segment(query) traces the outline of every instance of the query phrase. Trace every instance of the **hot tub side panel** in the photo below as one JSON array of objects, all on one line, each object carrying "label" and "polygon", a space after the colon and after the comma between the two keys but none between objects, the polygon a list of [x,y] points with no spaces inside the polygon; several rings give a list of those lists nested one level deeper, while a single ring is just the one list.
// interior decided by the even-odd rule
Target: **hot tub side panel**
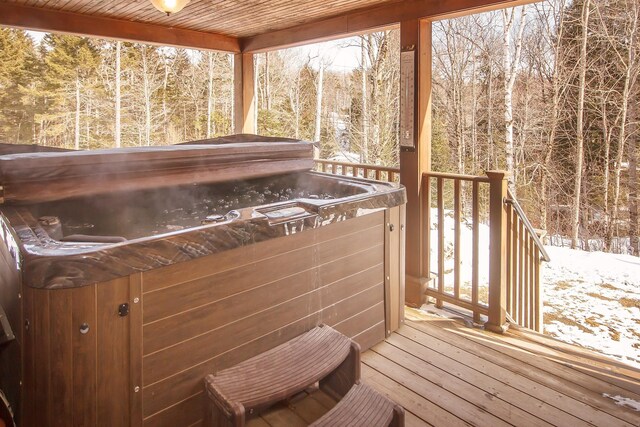
[{"label": "hot tub side panel", "polygon": [[330,325],[359,342],[363,350],[383,340],[402,299],[400,290],[389,287],[401,277],[391,254],[399,254],[400,234],[391,237],[390,221],[400,224],[398,208],[392,208],[325,226],[109,281],[82,287],[50,290],[23,286],[25,331],[24,352],[23,426],[172,426],[197,424],[202,418],[205,400],[203,381],[205,375],[230,366],[276,346],[322,323]]},{"label": "hot tub side panel", "polygon": [[22,280],[19,265],[18,250],[14,237],[6,226],[5,222],[0,218],[0,358],[0,388],[5,394],[9,403],[14,411],[19,411],[19,403],[20,383],[22,375],[21,367],[22,345],[22,320],[20,286]]},{"label": "hot tub side panel", "polygon": [[276,346],[322,323],[330,325],[359,342],[364,350],[385,338],[384,282],[385,266],[385,219],[384,210],[369,215],[208,257],[148,272],[143,274],[143,382],[142,405],[145,426],[191,425],[201,420],[205,396],[202,382],[205,375],[230,366]]},{"label": "hot tub side panel", "polygon": [[29,325],[24,334],[24,376],[22,421],[20,425],[26,427],[67,426],[128,426],[131,418],[133,389],[130,360],[131,350],[132,313],[122,316],[117,308],[132,299],[131,289],[135,284],[135,275],[84,287],[54,290],[36,289],[27,286],[23,287],[25,324]]}]

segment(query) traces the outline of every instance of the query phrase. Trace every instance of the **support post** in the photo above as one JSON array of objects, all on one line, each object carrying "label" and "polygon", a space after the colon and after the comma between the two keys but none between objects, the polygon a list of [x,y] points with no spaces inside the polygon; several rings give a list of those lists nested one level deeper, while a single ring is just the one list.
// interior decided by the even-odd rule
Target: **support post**
[{"label": "support post", "polygon": [[507,220],[506,203],[508,184],[507,173],[503,171],[486,171],[490,181],[490,250],[489,289],[489,299],[488,320],[485,324],[485,329],[503,334],[508,328],[506,321],[507,286],[506,273],[506,252]]},{"label": "support post", "polygon": [[257,130],[255,128],[255,120],[256,110],[254,80],[254,55],[245,53],[234,54],[234,133],[239,134],[244,133],[255,134]]},{"label": "support post", "polygon": [[428,238],[429,226],[427,218],[429,205],[429,190],[422,186],[422,173],[430,170],[431,160],[431,84],[432,44],[431,39],[432,25],[430,21],[416,19],[401,22],[401,48],[404,52],[415,50],[415,60],[413,78],[413,115],[415,119],[413,125],[413,148],[401,146],[400,159],[400,183],[405,186],[407,192],[406,223],[406,277],[405,302],[411,306],[421,306],[426,300],[426,288],[431,275],[428,260],[429,242]]}]

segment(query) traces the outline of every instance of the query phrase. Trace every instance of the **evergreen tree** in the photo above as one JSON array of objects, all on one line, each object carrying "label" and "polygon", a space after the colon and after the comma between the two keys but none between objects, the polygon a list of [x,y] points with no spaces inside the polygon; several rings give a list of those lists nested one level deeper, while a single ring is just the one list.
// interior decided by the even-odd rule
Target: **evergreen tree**
[{"label": "evergreen tree", "polygon": [[0,142],[7,143],[19,143],[26,144],[32,142],[35,109],[34,100],[29,96],[29,91],[34,85],[38,70],[38,58],[33,42],[24,31],[4,28],[0,28],[0,106]]},{"label": "evergreen tree", "polygon": [[42,44],[46,47],[44,78],[45,101],[47,107],[42,119],[47,121],[46,132],[48,139],[56,141],[56,145],[71,147],[81,149],[81,125],[84,104],[89,97],[90,90],[96,83],[95,79],[96,69],[99,59],[98,52],[90,39],[69,35],[46,34]]}]

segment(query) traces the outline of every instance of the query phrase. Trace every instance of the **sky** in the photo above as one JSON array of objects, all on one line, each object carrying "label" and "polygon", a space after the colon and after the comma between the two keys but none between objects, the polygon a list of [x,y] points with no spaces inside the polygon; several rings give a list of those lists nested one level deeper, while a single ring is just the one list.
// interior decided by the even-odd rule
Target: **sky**
[{"label": "sky", "polygon": [[[310,64],[313,68],[318,68],[320,58],[326,63],[329,70],[347,72],[359,67],[360,51],[358,45],[357,38],[351,37],[345,39],[341,39],[292,48],[299,56],[304,58],[309,57],[313,58]],[[35,31],[26,31],[37,43],[40,43],[46,33]]]}]

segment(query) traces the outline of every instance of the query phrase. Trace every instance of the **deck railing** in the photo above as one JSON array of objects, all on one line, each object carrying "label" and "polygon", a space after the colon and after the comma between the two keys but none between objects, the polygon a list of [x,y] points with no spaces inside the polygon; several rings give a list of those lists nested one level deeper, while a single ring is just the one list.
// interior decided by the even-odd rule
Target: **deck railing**
[{"label": "deck railing", "polygon": [[[508,321],[542,332],[542,293],[540,272],[542,261],[550,261],[538,235],[515,198],[508,192],[506,174],[501,171],[491,171],[485,176],[478,176],[431,172],[423,174],[422,189],[427,191],[423,201],[425,240],[430,249],[426,251],[426,263],[433,277],[426,291],[427,297],[434,299],[438,308],[447,303],[472,311],[475,322],[481,322],[483,315],[487,318],[485,328],[503,332]],[[316,171],[393,182],[399,182],[400,171],[396,168],[316,159]]]},{"label": "deck railing", "polygon": [[428,297],[435,299],[436,305],[441,307],[446,302],[472,311],[475,322],[480,322],[482,314],[487,316],[486,328],[502,332],[508,319],[526,327],[539,331],[542,327],[542,300],[540,282],[540,268],[542,260],[550,260],[535,230],[514,197],[509,197],[505,173],[500,171],[487,172],[487,176],[473,176],[430,172],[423,175],[423,191],[427,191],[424,201],[425,205],[424,229],[427,234],[426,239],[432,250],[426,252],[426,262],[434,278],[426,292]]},{"label": "deck railing", "polygon": [[539,232],[532,226],[515,197],[508,193],[508,197],[505,201],[507,210],[506,244],[507,248],[507,294],[506,298],[507,312],[517,324],[542,332],[543,323],[542,312],[543,297],[540,282],[540,267],[542,261],[551,261],[540,239]]},{"label": "deck railing", "polygon": [[359,177],[367,179],[374,179],[380,181],[395,182],[399,182],[400,174],[400,169],[391,167],[335,161],[316,159],[316,171],[330,173],[339,175]]}]

